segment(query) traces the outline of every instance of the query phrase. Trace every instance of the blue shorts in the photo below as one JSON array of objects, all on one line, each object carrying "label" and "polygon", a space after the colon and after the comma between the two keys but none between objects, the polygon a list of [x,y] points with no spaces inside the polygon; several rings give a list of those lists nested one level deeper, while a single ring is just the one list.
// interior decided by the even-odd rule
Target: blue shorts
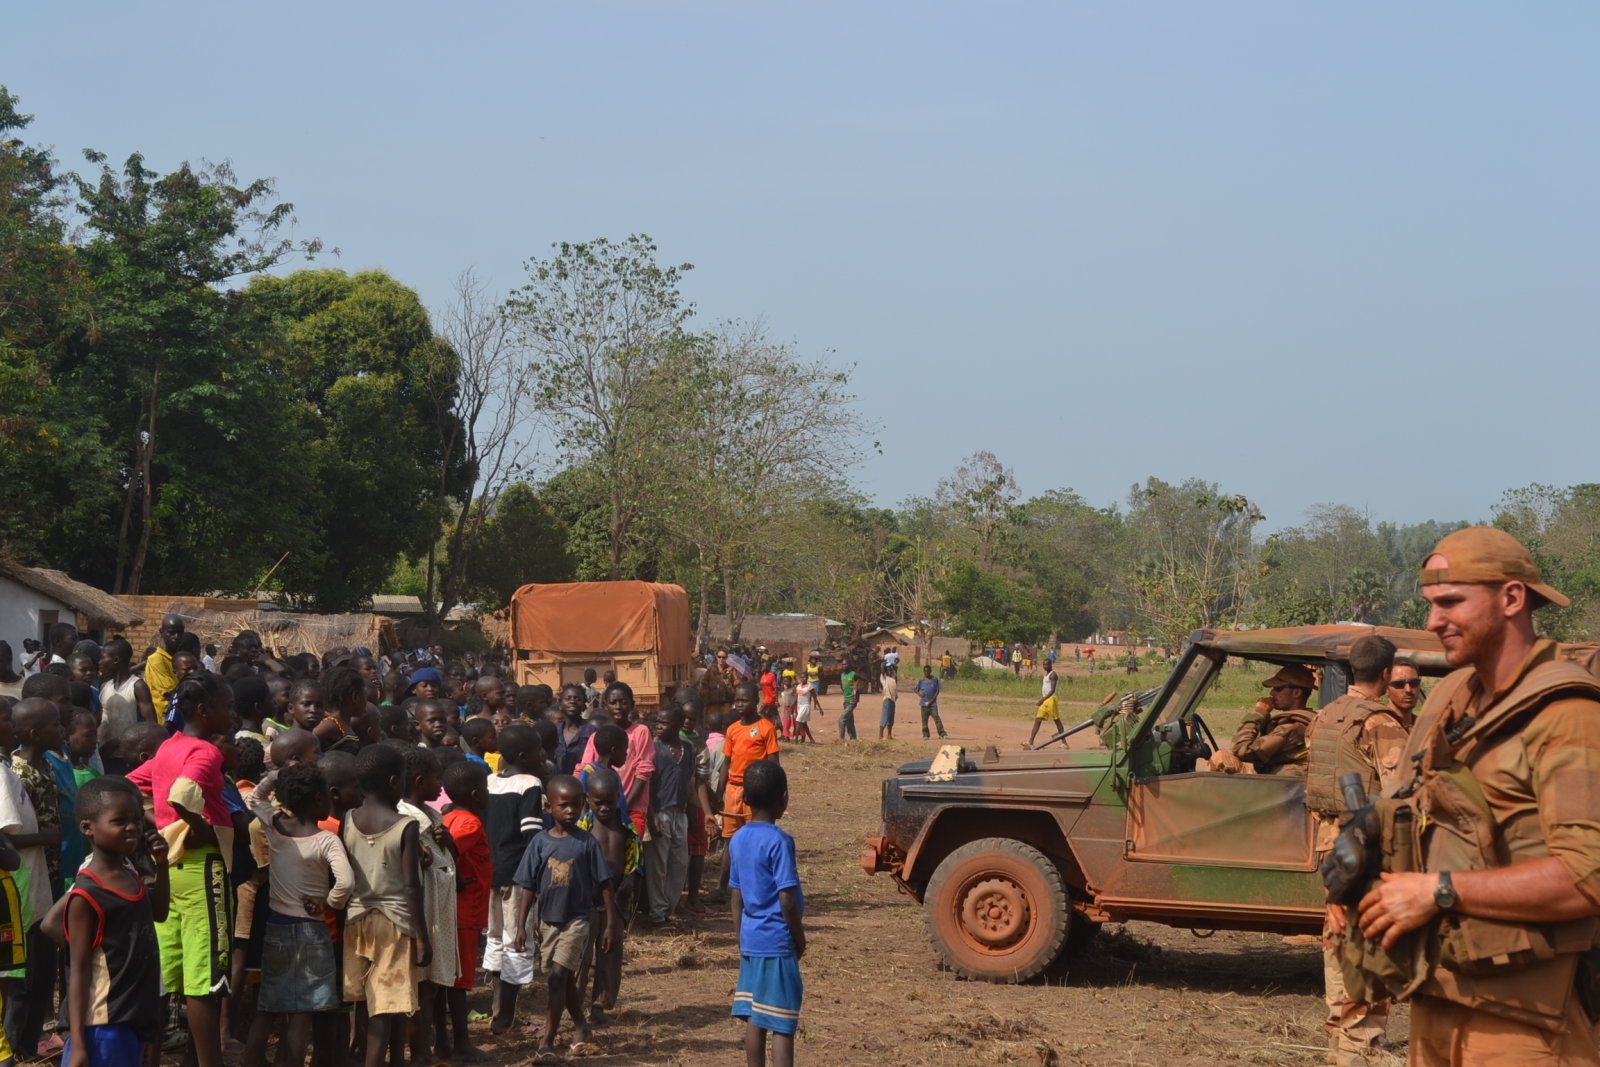
[{"label": "blue shorts", "polygon": [[287,921],[275,914],[265,927],[258,1010],[267,1013],[300,1013],[333,1011],[340,1005],[336,955],[328,928],[320,918]]},{"label": "blue shorts", "polygon": [[733,1017],[747,1019],[758,1028],[781,1034],[794,1034],[797,1029],[800,1009],[803,998],[803,985],[797,960],[794,956],[776,957],[755,957],[742,955],[732,1010]]},{"label": "blue shorts", "polygon": [[[88,1051],[88,1067],[141,1067],[143,1059],[143,1041],[133,1025],[95,1025],[86,1027],[85,1034]],[[71,1039],[68,1033],[62,1053],[61,1067],[65,1067],[70,1062],[72,1051]]]},{"label": "blue shorts", "polygon": [[884,728],[891,727],[894,723],[896,708],[896,701],[888,699],[882,701],[882,707],[880,721],[880,728]]}]

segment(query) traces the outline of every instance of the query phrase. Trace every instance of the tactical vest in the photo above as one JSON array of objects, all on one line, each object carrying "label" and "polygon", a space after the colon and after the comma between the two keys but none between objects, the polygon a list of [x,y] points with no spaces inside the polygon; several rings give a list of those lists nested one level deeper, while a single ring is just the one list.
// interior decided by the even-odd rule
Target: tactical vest
[{"label": "tactical vest", "polygon": [[[1443,916],[1401,939],[1389,954],[1354,932],[1337,948],[1345,976],[1356,980],[1349,995],[1371,1002],[1388,995],[1403,999],[1415,994],[1441,998],[1551,1031],[1559,1029],[1575,984],[1579,955],[1600,943],[1600,918],[1551,923],[1504,922],[1455,913]],[[1512,735],[1554,700],[1581,696],[1600,702],[1600,680],[1571,662],[1539,663],[1508,693],[1452,740],[1446,725],[1455,726],[1451,706],[1468,702],[1472,670],[1455,671],[1430,697],[1424,723],[1420,721],[1407,748],[1408,763],[1416,759],[1420,777],[1397,798],[1379,801],[1384,869],[1398,870],[1394,857],[1414,854],[1422,871],[1478,870],[1510,866],[1511,851],[1472,769],[1483,758],[1496,758],[1486,743]],[[1537,849],[1522,848],[1519,860],[1548,855],[1541,842]],[[1394,819],[1394,812],[1407,805],[1415,814],[1408,822]],[[1409,841],[1396,841],[1396,827],[1408,829]]]},{"label": "tactical vest", "polygon": [[1365,795],[1370,799],[1379,792],[1379,778],[1373,762],[1359,747],[1364,723],[1372,714],[1385,714],[1400,720],[1391,708],[1353,693],[1348,693],[1318,712],[1308,735],[1309,760],[1306,781],[1306,804],[1312,811],[1326,815],[1344,814],[1345,806],[1339,786],[1339,778],[1346,773],[1360,772]]}]

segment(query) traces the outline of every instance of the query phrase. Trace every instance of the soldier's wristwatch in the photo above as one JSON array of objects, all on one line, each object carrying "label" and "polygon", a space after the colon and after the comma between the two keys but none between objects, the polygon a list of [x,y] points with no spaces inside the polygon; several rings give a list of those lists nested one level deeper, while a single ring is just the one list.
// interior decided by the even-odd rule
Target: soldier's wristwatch
[{"label": "soldier's wristwatch", "polygon": [[1459,902],[1453,884],[1450,872],[1446,871],[1440,871],[1438,877],[1438,881],[1433,896],[1434,903],[1442,911],[1448,913],[1453,911]]}]

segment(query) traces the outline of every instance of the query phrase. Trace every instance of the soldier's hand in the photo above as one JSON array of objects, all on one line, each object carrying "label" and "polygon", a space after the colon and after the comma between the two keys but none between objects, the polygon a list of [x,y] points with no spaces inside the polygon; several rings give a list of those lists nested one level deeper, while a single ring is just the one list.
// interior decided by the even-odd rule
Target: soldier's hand
[{"label": "soldier's hand", "polygon": [[1328,932],[1335,936],[1341,936],[1346,932],[1347,924],[1346,909],[1344,905],[1329,903],[1326,905],[1327,925]]},{"label": "soldier's hand", "polygon": [[1381,938],[1381,947],[1387,951],[1404,935],[1425,925],[1440,914],[1433,898],[1438,882],[1438,874],[1383,872],[1379,882],[1361,899],[1359,924],[1364,936],[1370,940]]},{"label": "soldier's hand", "polygon": [[1219,751],[1212,754],[1208,759],[1209,764],[1212,770],[1233,774],[1238,773],[1243,769],[1243,764],[1236,755],[1228,751]]}]

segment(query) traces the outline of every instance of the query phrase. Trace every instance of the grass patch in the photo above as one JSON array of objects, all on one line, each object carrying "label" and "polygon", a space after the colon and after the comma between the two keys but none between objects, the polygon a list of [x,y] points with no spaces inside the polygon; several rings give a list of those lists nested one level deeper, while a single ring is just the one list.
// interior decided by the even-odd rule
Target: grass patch
[{"label": "grass patch", "polygon": [[[1123,671],[1079,671],[1076,665],[1068,664],[1058,670],[1058,693],[1064,702],[1097,705],[1112,691],[1122,693],[1160,686],[1168,676],[1169,666],[1163,663],[1145,667],[1131,675]],[[1201,707],[1248,708],[1266,692],[1260,684],[1277,669],[1269,664],[1235,660],[1226,665],[1202,699]],[[1009,671],[989,670],[975,678],[958,678],[943,683],[943,692],[977,701],[996,700],[1039,700],[1043,675],[1019,677]]]}]

